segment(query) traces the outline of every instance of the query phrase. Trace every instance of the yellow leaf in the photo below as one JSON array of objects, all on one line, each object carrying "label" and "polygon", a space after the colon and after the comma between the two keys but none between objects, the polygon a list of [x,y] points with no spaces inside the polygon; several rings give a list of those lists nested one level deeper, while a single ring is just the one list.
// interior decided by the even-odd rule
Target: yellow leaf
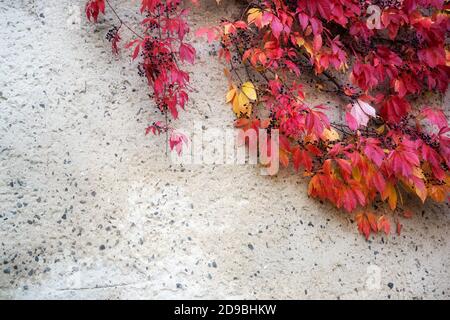
[{"label": "yellow leaf", "polygon": [[236,29],[232,23],[228,23],[224,25],[224,34],[226,35],[230,33],[233,33]]},{"label": "yellow leaf", "polygon": [[254,85],[250,82],[245,82],[242,86],[242,91],[246,96],[248,99],[252,100],[256,100],[257,98],[256,90],[255,89]]},{"label": "yellow leaf", "polygon": [[233,100],[233,110],[238,117],[242,115],[246,115],[248,116],[251,114],[252,108],[250,101],[245,94],[242,91],[238,94],[237,94]]},{"label": "yellow leaf", "polygon": [[239,94],[238,98],[239,104],[242,107],[244,107],[248,105],[250,101],[247,95],[244,91],[241,91]]},{"label": "yellow leaf", "polygon": [[323,130],[322,137],[323,139],[327,141],[335,141],[340,139],[340,137],[337,131],[332,128],[330,129],[326,128]]},{"label": "yellow leaf", "polygon": [[252,106],[250,103],[247,107],[246,113],[248,117],[249,115],[249,118],[252,112]]},{"label": "yellow leaf", "polygon": [[414,167],[413,170],[413,174],[417,177],[421,179],[425,179],[425,177],[421,168],[417,167]]},{"label": "yellow leaf", "polygon": [[306,42],[303,44],[306,50],[310,56],[314,56],[313,55],[314,52],[312,47],[310,43]]},{"label": "yellow leaf", "polygon": [[385,128],[385,127],[386,126],[382,125],[376,129],[376,131],[378,134],[382,134],[384,132]]},{"label": "yellow leaf", "polygon": [[391,209],[391,210],[395,210],[395,209],[397,205],[397,191],[396,193],[395,188],[392,188],[392,190],[389,196],[388,202]]},{"label": "yellow leaf", "polygon": [[237,89],[233,88],[231,89],[230,89],[226,95],[226,103],[228,103],[232,101],[236,94],[236,90]]},{"label": "yellow leaf", "polygon": [[353,176],[355,180],[360,181],[361,181],[361,173],[360,169],[356,166],[355,165],[352,169],[352,176]]},{"label": "yellow leaf", "polygon": [[345,73],[348,68],[349,68],[347,63],[341,63],[340,68],[339,66],[339,71],[342,71],[340,72]]},{"label": "yellow leaf", "polygon": [[241,112],[240,113],[240,109],[238,96],[237,93],[232,101],[233,111],[237,116],[239,116]]},{"label": "yellow leaf", "polygon": [[256,8],[252,8],[248,10],[248,16],[247,20],[249,24],[253,22],[259,18],[261,17],[262,13],[260,9]]},{"label": "yellow leaf", "polygon": [[296,42],[299,47],[302,47],[304,45],[305,41],[303,37],[300,36],[296,38]]}]

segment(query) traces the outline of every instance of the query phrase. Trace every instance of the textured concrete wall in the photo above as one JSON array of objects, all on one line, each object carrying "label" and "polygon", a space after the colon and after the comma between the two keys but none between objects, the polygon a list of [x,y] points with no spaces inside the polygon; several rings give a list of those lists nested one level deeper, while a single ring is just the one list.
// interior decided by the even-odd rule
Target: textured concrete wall
[{"label": "textured concrete wall", "polygon": [[[307,197],[305,180],[287,170],[274,177],[260,176],[258,168],[250,166],[214,165],[171,165],[164,153],[164,137],[144,137],[144,130],[149,121],[163,119],[154,110],[145,85],[125,51],[119,59],[114,58],[104,37],[110,21],[93,26],[69,14],[81,9],[70,7],[76,2],[65,0],[7,1],[0,2],[0,166],[0,298],[334,298],[450,298],[449,205],[427,204],[413,219],[406,221],[402,236],[377,236],[365,241],[347,215]],[[175,125],[189,129],[195,120],[201,119],[206,127],[230,128],[234,117],[223,99],[227,85],[216,57],[210,54],[212,47],[199,40],[192,40],[198,51],[198,63],[191,69],[194,92],[188,108]],[[233,4],[218,8],[211,1],[190,15],[193,28],[215,23],[222,15],[229,16],[237,10]],[[136,18],[135,7],[127,1],[112,1],[130,19]],[[328,98],[311,93],[307,98],[334,105]],[[67,24],[67,19],[74,19],[75,25]]]}]

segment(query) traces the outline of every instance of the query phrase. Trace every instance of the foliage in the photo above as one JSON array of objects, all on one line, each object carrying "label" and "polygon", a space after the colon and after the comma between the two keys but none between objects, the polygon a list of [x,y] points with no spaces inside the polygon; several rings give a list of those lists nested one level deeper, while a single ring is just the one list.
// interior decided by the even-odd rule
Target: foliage
[{"label": "foliage", "polygon": [[179,61],[193,64],[195,59],[195,49],[189,44],[184,41],[185,36],[189,31],[189,27],[186,21],[188,10],[181,8],[181,0],[141,0],[140,11],[143,16],[141,23],[141,31],[137,32],[121,19],[108,0],[89,0],[86,5],[85,11],[88,19],[97,22],[100,13],[105,14],[105,5],[109,7],[120,23],[118,27],[112,27],[106,37],[111,43],[113,53],[118,55],[121,38],[120,34],[125,27],[133,34],[134,38],[127,43],[124,47],[132,49],[132,60],[139,59],[138,73],[145,78],[151,91],[151,96],[154,100],[158,109],[165,115],[165,124],[159,121],[155,122],[146,129],[146,133],[160,134],[165,133],[169,135],[170,148],[175,150],[180,154],[183,143],[187,143],[187,138],[168,124],[169,113],[173,119],[177,119],[179,110],[184,109],[188,101],[189,79],[189,74],[179,68]]},{"label": "foliage", "polygon": [[[442,108],[426,104],[419,107],[412,107],[419,98],[424,99],[432,95],[442,98],[448,87],[450,54],[446,45],[446,36],[450,26],[448,7],[443,0],[406,0],[402,1],[382,0],[261,0],[250,2],[240,18],[234,21],[223,20],[219,25],[198,30],[196,34],[221,43],[219,55],[231,65],[225,72],[231,86],[225,97],[237,117],[236,126],[242,128],[259,128],[278,129],[280,133],[280,163],[286,167],[292,162],[294,168],[310,178],[308,192],[310,196],[325,200],[348,212],[357,212],[356,219],[360,231],[367,239],[372,231],[390,233],[390,220],[387,207],[391,210],[400,234],[399,213],[408,218],[412,214],[401,208],[405,193],[414,193],[423,203],[428,198],[441,202],[447,199],[450,188],[450,128]],[[304,89],[298,81],[310,69],[318,89],[338,96],[342,100],[346,124],[331,121],[324,105],[311,106],[306,101]],[[368,22],[373,5],[381,9],[380,19],[374,29]]]},{"label": "foliage", "polygon": [[[229,62],[230,68],[225,70],[230,86],[226,98],[237,118],[235,127],[246,128],[278,129],[280,133],[280,163],[287,168],[291,162],[295,170],[310,178],[308,192],[310,196],[325,200],[348,212],[356,212],[355,218],[360,231],[367,239],[371,232],[390,233],[392,218],[396,223],[396,229],[399,234],[402,226],[398,219],[399,215],[409,218],[413,213],[402,208],[404,196],[408,193],[415,194],[423,203],[428,198],[438,201],[446,201],[450,188],[450,130],[446,116],[441,107],[421,102],[430,97],[442,97],[448,86],[450,56],[446,36],[450,26],[448,7],[443,0],[251,0],[240,18],[234,21],[223,20],[218,26],[197,30],[197,36],[205,35],[210,43],[217,39],[221,44],[219,56]],[[114,54],[118,54],[123,28],[129,29],[134,37],[124,47],[132,49],[132,59],[139,59],[139,74],[146,79],[157,107],[165,116],[165,122],[157,121],[147,128],[146,133],[167,133],[170,147],[180,153],[188,139],[168,124],[168,115],[175,119],[188,102],[189,74],[179,68],[179,62],[195,63],[195,49],[183,40],[189,29],[186,20],[187,10],[181,8],[181,0],[141,0],[142,30],[137,32],[122,20],[107,0],[89,0],[86,5],[86,17],[95,23],[108,6],[120,24],[107,33]],[[303,87],[299,80],[305,76],[314,78],[317,90],[336,95],[342,100],[342,110],[345,114],[345,123],[330,120],[327,105],[308,105]],[[379,16],[373,15],[379,7]],[[393,217],[388,217],[389,208]]]}]

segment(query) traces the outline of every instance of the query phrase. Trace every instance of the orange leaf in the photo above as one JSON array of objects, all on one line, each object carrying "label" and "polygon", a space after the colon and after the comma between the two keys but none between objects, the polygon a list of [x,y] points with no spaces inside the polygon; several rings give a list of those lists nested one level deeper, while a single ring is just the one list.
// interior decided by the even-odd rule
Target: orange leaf
[{"label": "orange leaf", "polygon": [[269,118],[262,120],[260,126],[260,128],[265,129],[269,127],[271,120],[272,119]]},{"label": "orange leaf", "polygon": [[250,121],[248,119],[244,118],[240,118],[235,121],[235,126],[236,128],[240,128],[248,126]]},{"label": "orange leaf", "polygon": [[433,185],[429,187],[428,192],[431,198],[436,201],[439,202],[444,202],[446,198],[446,193],[445,186],[443,185],[441,186],[437,185]]},{"label": "orange leaf", "polygon": [[425,202],[427,195],[427,189],[425,185],[422,180],[416,180],[415,183],[415,188],[414,188],[417,195],[421,200],[423,204]]},{"label": "orange leaf", "polygon": [[380,216],[377,223],[378,229],[378,230],[383,231],[384,231],[385,234],[388,235],[390,231],[390,224],[388,219],[383,215],[381,216]]},{"label": "orange leaf", "polygon": [[289,159],[288,155],[286,151],[282,149],[280,149],[279,152],[280,163],[285,167],[287,167],[289,163]]},{"label": "orange leaf", "polygon": [[321,187],[319,175],[314,175],[311,179],[308,185],[308,195],[311,196],[312,196],[314,192],[320,191]]},{"label": "orange leaf", "polygon": [[371,227],[366,215],[363,213],[359,213],[356,215],[356,219],[358,226],[359,232],[365,236],[366,240],[369,238]]},{"label": "orange leaf", "polygon": [[232,101],[236,95],[236,89],[234,88],[232,88],[227,92],[226,97],[226,103],[228,103]]},{"label": "orange leaf", "polygon": [[382,194],[382,199],[383,201],[387,199],[388,199],[389,207],[390,205],[391,210],[395,210],[395,209],[397,205],[397,193],[393,184],[391,183],[387,183],[385,189]]},{"label": "orange leaf", "polygon": [[366,213],[367,219],[371,228],[374,232],[378,232],[379,228],[377,223],[377,219],[375,215],[376,214],[370,213],[372,212],[368,212]]}]

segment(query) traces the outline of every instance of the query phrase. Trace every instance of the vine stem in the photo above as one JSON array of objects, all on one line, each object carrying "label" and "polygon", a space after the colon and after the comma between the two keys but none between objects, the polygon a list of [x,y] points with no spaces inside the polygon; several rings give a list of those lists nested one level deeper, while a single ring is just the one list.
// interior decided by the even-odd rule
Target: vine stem
[{"label": "vine stem", "polygon": [[119,21],[121,23],[121,27],[122,25],[124,26],[128,29],[135,35],[139,38],[142,39],[144,39],[144,37],[136,32],[136,31],[123,21],[121,17],[118,14],[114,8],[110,3],[109,0],[105,0],[108,6]]},{"label": "vine stem", "polygon": [[[327,71],[324,71],[320,74],[327,78],[327,80],[334,84],[337,90],[337,94],[338,93],[341,95],[346,96],[344,86],[332,75]],[[302,52],[296,51],[300,54],[301,54],[308,62],[310,59],[305,52]],[[354,100],[358,97],[354,96],[349,96],[347,97],[351,99],[349,100]],[[308,64],[312,67],[315,67],[310,63]]]},{"label": "vine stem", "polygon": [[165,131],[166,138],[165,136],[166,141],[165,152],[166,158],[168,155],[168,145],[169,141],[168,126],[168,112],[167,107],[164,113],[165,117],[166,133]]}]

